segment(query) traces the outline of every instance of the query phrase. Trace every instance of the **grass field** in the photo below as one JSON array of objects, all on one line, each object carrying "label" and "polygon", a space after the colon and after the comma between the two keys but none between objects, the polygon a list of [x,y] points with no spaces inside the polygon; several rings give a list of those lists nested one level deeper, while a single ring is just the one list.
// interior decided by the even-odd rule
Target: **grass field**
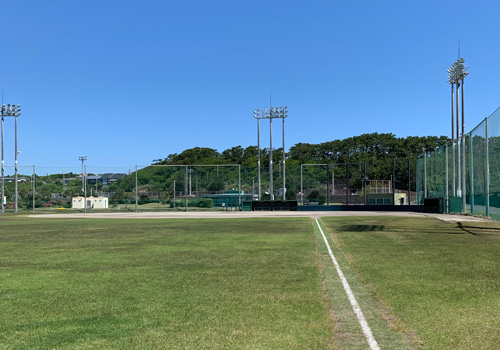
[{"label": "grass field", "polygon": [[342,251],[347,261],[367,288],[374,294],[389,313],[394,328],[411,335],[413,329],[421,346],[428,349],[498,349],[500,342],[500,225],[496,223],[449,223],[421,218],[392,218],[375,217],[371,218],[324,218],[336,247]]},{"label": "grass field", "polygon": [[0,219],[0,349],[264,349],[326,349],[331,342],[331,323],[322,290],[315,255],[315,240],[309,219],[239,220],[74,220],[27,219],[11,216]]},{"label": "grass field", "polygon": [[[139,219],[39,219],[8,215],[0,218],[0,349],[367,349],[367,345],[317,230],[309,218],[239,219]],[[434,219],[394,217],[334,217],[321,219],[335,254],[382,349],[496,349],[500,338],[500,225],[495,223],[445,223]]]}]

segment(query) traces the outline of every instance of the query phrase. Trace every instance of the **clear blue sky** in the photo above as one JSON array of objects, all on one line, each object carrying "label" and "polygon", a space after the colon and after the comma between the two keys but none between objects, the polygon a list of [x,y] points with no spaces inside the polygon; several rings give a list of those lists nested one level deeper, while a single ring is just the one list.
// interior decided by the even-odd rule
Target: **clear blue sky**
[{"label": "clear blue sky", "polygon": [[[291,1],[217,1],[186,0],[180,1],[42,1],[4,0],[0,3],[2,50],[0,57],[0,86],[4,92],[4,103],[22,104],[22,115],[18,122],[20,164],[43,166],[79,166],[78,155],[87,155],[89,166],[129,166],[149,163],[153,160],[197,146],[214,148],[220,151],[235,146],[256,145],[256,120],[251,116],[254,109],[268,107],[271,93],[273,106],[288,106],[289,116],[286,122],[286,149],[299,142],[318,143],[372,132],[393,133],[399,137],[450,134],[450,86],[447,82],[447,69],[458,57],[458,40],[470,74],[466,79],[466,130],[470,129],[500,106],[500,71],[495,67],[500,61],[499,1]],[[14,164],[14,124],[11,117],[5,121],[5,164]],[[261,126],[263,148],[268,146],[268,124]],[[275,145],[281,148],[281,127],[275,126]]]}]

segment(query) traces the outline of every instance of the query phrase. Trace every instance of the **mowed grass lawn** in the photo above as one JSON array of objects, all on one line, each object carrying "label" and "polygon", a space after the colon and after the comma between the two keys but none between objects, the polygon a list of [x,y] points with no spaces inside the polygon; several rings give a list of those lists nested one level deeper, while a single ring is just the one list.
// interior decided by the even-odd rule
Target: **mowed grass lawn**
[{"label": "mowed grass lawn", "polygon": [[396,217],[342,218],[322,218],[328,228],[330,236],[336,247],[341,250],[360,279],[389,312],[388,318],[394,327],[401,332],[415,332],[423,349],[500,349],[500,223],[447,223],[433,219]]},{"label": "mowed grass lawn", "polygon": [[64,219],[60,220],[26,218],[4,215],[0,220],[0,349],[307,349],[328,349],[332,341],[332,323],[322,288],[312,227],[309,218],[287,219],[175,220]]}]

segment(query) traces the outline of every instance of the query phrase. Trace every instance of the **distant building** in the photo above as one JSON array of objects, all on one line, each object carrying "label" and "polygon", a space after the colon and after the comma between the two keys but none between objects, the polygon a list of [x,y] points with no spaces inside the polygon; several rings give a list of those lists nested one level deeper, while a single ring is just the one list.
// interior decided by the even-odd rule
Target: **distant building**
[{"label": "distant building", "polygon": [[[108,208],[108,198],[104,197],[88,197],[86,198],[87,202],[86,208],[91,209],[93,208],[98,209],[103,209]],[[85,197],[73,197],[72,200],[72,208],[79,209],[84,209],[85,199]]]},{"label": "distant building", "polygon": [[407,199],[407,193],[403,191],[395,190],[393,192],[391,181],[389,180],[370,180],[367,185],[367,192],[366,196],[369,205],[404,205],[408,204]]},{"label": "distant building", "polygon": [[[15,182],[15,177],[10,177],[6,176],[8,177],[4,177],[4,182]],[[27,178],[23,177],[18,177],[17,182],[27,182],[28,180]]]},{"label": "distant building", "polygon": [[106,173],[101,176],[101,181],[103,185],[109,185],[113,183],[115,183],[120,179],[126,176],[126,174],[124,173]]},{"label": "distant building", "polygon": [[87,176],[87,182],[90,184],[102,183],[104,185],[109,185],[113,183],[115,183],[120,179],[126,176],[126,174],[122,173],[104,173],[106,174],[98,175],[91,175]]}]

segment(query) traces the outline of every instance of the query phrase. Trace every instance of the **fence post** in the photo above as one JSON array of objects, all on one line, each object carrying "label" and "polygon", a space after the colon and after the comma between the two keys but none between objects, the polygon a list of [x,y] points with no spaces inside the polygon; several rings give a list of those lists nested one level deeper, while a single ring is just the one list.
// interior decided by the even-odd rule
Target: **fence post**
[{"label": "fence post", "polygon": [[397,160],[393,159],[393,166],[392,183],[393,201],[392,205],[396,205],[396,187],[395,189],[396,183],[395,179],[396,169],[396,161]]},{"label": "fence post", "polygon": [[488,129],[488,118],[485,118],[486,149],[486,216],[489,216],[489,207],[490,203],[489,200],[490,180],[489,156],[489,150]]},{"label": "fence post", "polygon": [[[186,165],[185,168],[185,207],[186,205],[185,210],[187,213],[188,209],[188,175],[188,165]],[[217,166],[217,170],[218,172],[218,168]]]},{"label": "fence post", "polygon": [[420,190],[420,181],[421,177],[419,164],[419,160],[420,156],[417,156],[416,161],[416,201],[417,205],[420,205],[420,194],[419,196]]},{"label": "fence post", "polygon": [[[448,156],[448,150],[449,146],[447,145],[445,145],[445,192],[446,202],[447,204],[449,200],[449,182],[448,177],[449,179]],[[445,203],[445,207],[446,208],[446,204]],[[446,212],[446,210],[445,208],[445,212]]]},{"label": "fence post", "polygon": [[35,210],[35,200],[36,182],[36,176],[35,165],[33,165],[33,191],[32,195],[33,207],[32,209],[34,213]]},{"label": "fence post", "polygon": [[138,212],[138,168],[136,164],[135,169],[135,212]]},{"label": "fence post", "polygon": [[469,162],[470,190],[470,200],[471,214],[474,214],[474,188],[473,167],[473,149],[472,134],[472,130],[469,134],[470,141],[469,144]]},{"label": "fence post", "polygon": [[346,163],[346,189],[347,187],[346,196],[346,205],[349,205],[349,163]]},{"label": "fence post", "polygon": [[303,202],[303,196],[304,198],[303,189],[303,164],[301,164],[301,203],[302,207],[304,205]]},{"label": "fence post", "polygon": [[367,205],[367,188],[366,183],[367,179],[366,172],[366,162],[364,162],[364,177],[363,181],[364,189],[364,204]]},{"label": "fence post", "polygon": [[238,165],[239,181],[238,194],[239,192],[239,211],[243,210],[242,209],[241,194],[241,165]]},{"label": "fence post", "polygon": [[326,195],[327,207],[329,204],[329,180],[330,182],[329,175],[329,164],[325,165],[327,166],[327,173],[326,180],[327,184]]},{"label": "fence post", "polygon": [[424,199],[427,198],[427,150],[424,154]]}]

